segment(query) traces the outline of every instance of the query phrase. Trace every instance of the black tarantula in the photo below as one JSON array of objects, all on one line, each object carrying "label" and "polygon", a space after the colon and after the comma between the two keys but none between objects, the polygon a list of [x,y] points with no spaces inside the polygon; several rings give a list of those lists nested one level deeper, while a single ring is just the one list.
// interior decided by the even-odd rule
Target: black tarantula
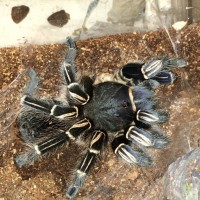
[{"label": "black tarantula", "polygon": [[163,148],[168,144],[169,140],[158,128],[158,124],[166,122],[168,115],[164,110],[155,108],[155,100],[153,90],[162,84],[169,84],[173,83],[175,79],[175,75],[170,71],[171,67],[182,67],[187,64],[183,59],[171,58],[164,58],[152,60],[145,63],[141,62],[135,62],[129,63],[118,70],[112,81],[102,82],[94,85],[94,80],[88,76],[84,76],[81,80],[77,80],[75,63],[76,51],[76,47],[74,42],[71,37],[67,38],[68,53],[63,62],[61,68],[65,83],[67,93],[64,101],[52,99],[37,99],[26,93],[22,98],[21,103],[23,108],[17,118],[17,125],[19,129],[19,134],[21,138],[29,148],[15,158],[16,163],[19,167],[31,163],[40,156],[47,153],[61,145],[77,139],[84,135],[85,138],[90,141],[88,149],[76,170],[75,177],[73,182],[68,189],[66,193],[67,198],[74,198],[85,180],[86,176],[105,145],[109,134],[113,134],[112,148],[116,156],[124,160],[125,162],[144,167],[151,165],[152,161],[150,157],[146,154],[143,147]]}]

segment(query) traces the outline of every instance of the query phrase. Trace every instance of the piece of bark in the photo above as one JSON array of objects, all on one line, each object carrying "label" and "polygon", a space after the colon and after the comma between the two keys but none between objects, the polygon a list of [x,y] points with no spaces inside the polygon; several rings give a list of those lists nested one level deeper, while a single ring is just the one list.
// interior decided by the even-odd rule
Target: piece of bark
[{"label": "piece of bark", "polygon": [[59,27],[63,27],[66,23],[67,25],[68,20],[70,19],[70,15],[69,14],[64,11],[66,10],[61,10],[57,12],[56,12],[49,16],[47,20],[51,25]]},{"label": "piece of bark", "polygon": [[18,6],[12,7],[11,16],[14,22],[18,24],[19,23],[26,17],[29,12],[30,9],[28,9],[30,8],[24,5],[20,5],[22,6]]}]

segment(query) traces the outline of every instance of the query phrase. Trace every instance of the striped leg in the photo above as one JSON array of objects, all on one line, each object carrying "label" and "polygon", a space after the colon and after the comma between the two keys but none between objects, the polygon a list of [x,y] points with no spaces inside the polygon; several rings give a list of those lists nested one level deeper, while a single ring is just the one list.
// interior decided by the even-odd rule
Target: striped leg
[{"label": "striped leg", "polygon": [[148,125],[163,123],[167,121],[168,119],[168,113],[166,111],[162,110],[156,110],[154,111],[150,110],[138,110],[136,113],[136,120],[145,124],[150,124]]},{"label": "striped leg", "polygon": [[151,130],[147,130],[140,128],[139,128],[135,126],[130,126],[128,130],[125,134],[126,138],[127,139],[134,143],[147,147],[162,148],[163,148],[169,143],[169,139],[165,136],[159,131]]},{"label": "striped leg", "polygon": [[85,180],[87,174],[91,168],[94,164],[97,157],[100,153],[102,149],[106,139],[106,134],[103,132],[99,131],[95,131],[92,139],[89,146],[88,150],[85,155],[76,171],[75,178],[73,182],[68,189],[66,193],[67,198],[71,199],[71,198],[75,197],[78,192],[80,188],[83,184]]},{"label": "striped leg", "polygon": [[39,158],[42,155],[63,144],[67,142],[69,142],[69,137],[63,132],[55,136],[49,138],[41,142],[31,143],[27,143],[27,149],[22,153],[16,157],[15,156],[15,161],[18,167],[21,167],[28,164],[33,164],[33,162]]},{"label": "striped leg", "polygon": [[[83,105],[87,103],[89,101],[90,97],[86,90],[85,89],[84,85],[82,85],[76,81],[76,69],[74,62],[76,55],[76,49],[75,44],[71,37],[68,37],[67,40],[67,44],[69,49],[68,54],[65,59],[61,67],[64,77],[69,93],[70,97],[74,102],[75,104],[79,105]],[[88,83],[90,82],[88,79]],[[90,83],[90,87],[92,87],[91,85]]]},{"label": "striped leg", "polygon": [[155,81],[150,81],[150,85],[153,85],[152,89],[153,88],[160,84],[170,84],[174,82],[175,78],[175,75],[169,70],[173,67],[183,67],[187,65],[187,63],[184,59],[174,58],[163,58],[161,59],[151,60],[145,63],[141,62],[137,62],[129,63],[122,67],[119,71],[119,77],[123,80],[128,82],[132,82],[136,84],[137,84],[137,81],[140,82],[151,79]]},{"label": "striped leg", "polygon": [[85,118],[86,119],[81,120],[77,122],[66,131],[62,131],[62,132],[48,138],[44,139],[43,140],[43,141],[30,142],[28,143],[27,144],[28,149],[26,151],[15,158],[16,164],[20,167],[22,167],[24,165],[33,163],[38,157],[49,152],[54,149],[65,143],[70,141],[71,140],[75,140],[83,133],[91,128],[91,124],[90,121]]},{"label": "striped leg", "polygon": [[151,158],[146,154],[139,149],[132,146],[131,147],[131,142],[127,140],[124,136],[124,133],[120,133],[122,134],[118,134],[115,139],[114,139],[112,143],[112,147],[114,152],[117,156],[118,157],[122,159],[126,162],[132,164],[144,167],[150,166],[152,162]]},{"label": "striped leg", "polygon": [[53,101],[44,100],[40,100],[32,97],[30,96],[24,95],[21,99],[21,104],[25,106],[29,106],[30,107],[38,110],[53,116],[57,118],[64,119],[69,119],[76,118],[79,116],[79,112],[78,107],[74,106],[68,107],[70,106],[56,105],[55,105]]}]

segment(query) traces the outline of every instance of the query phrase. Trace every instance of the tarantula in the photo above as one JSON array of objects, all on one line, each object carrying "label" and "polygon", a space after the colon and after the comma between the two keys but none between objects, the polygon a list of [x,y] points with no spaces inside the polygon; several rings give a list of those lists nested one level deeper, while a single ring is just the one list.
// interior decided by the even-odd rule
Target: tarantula
[{"label": "tarantula", "polygon": [[127,64],[117,71],[112,81],[102,82],[95,85],[93,79],[88,76],[83,76],[81,80],[77,80],[75,61],[76,53],[76,47],[74,42],[70,36],[66,41],[68,48],[68,52],[62,64],[61,69],[64,78],[66,91],[65,100],[51,99],[41,99],[35,98],[28,94],[24,94],[21,100],[22,109],[17,119],[17,125],[19,129],[19,134],[21,138],[29,148],[15,158],[16,164],[20,167],[33,162],[40,156],[53,150],[57,147],[63,144],[71,141],[75,141],[82,136],[89,141],[89,146],[87,151],[76,170],[75,178],[66,193],[67,198],[71,198],[75,197],[78,191],[83,184],[88,173],[94,164],[96,159],[103,149],[108,139],[108,135],[113,135],[112,148],[116,156],[124,160],[125,162],[144,167],[151,165],[152,161],[150,157],[145,152],[143,147],[163,148],[168,144],[169,140],[158,127],[158,124],[166,122],[168,118],[167,112],[162,109],[156,109],[156,103],[153,90],[163,84],[169,84],[173,83],[175,79],[175,75],[170,71],[171,67],[181,67],[186,65],[185,59],[169,58],[163,58],[147,61],[149,62],[132,62]]}]

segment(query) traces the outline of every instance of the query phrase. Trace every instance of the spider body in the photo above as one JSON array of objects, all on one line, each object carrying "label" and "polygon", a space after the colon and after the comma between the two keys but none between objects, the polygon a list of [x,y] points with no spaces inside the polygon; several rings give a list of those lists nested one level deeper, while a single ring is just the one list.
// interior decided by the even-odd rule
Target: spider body
[{"label": "spider body", "polygon": [[125,85],[119,83],[111,82],[104,82],[94,86],[92,99],[84,107],[84,116],[92,120],[96,130],[97,129],[108,131],[117,131],[121,130],[132,122],[133,122],[135,114],[135,110],[134,112],[135,107],[133,99],[133,89]]},{"label": "spider body", "polygon": [[70,141],[75,141],[83,135],[90,141],[87,152],[83,157],[75,172],[75,177],[73,182],[68,189],[66,193],[67,198],[71,198],[75,197],[85,180],[87,174],[94,164],[96,159],[99,155],[107,142],[107,138],[111,132],[113,137],[112,146],[113,151],[118,157],[131,164],[146,167],[151,165],[152,161],[149,155],[143,151],[144,147],[162,148],[166,146],[170,140],[163,134],[158,125],[167,121],[169,115],[164,110],[156,108],[156,104],[153,89],[163,84],[171,84],[175,80],[175,76],[170,70],[172,66],[181,67],[187,64],[184,60],[175,58],[169,59],[166,58],[149,61],[145,63],[139,62],[129,63],[120,69],[113,81],[94,84],[94,81],[88,76],[82,77],[82,80],[77,80],[75,66],[74,62],[76,54],[76,49],[74,41],[68,36],[67,43],[69,50],[61,67],[67,91],[65,100],[45,99],[36,98],[26,93],[21,100],[23,108],[17,119],[17,124],[19,128],[19,134],[22,139],[28,146],[27,150],[15,158],[16,163],[19,167],[32,163],[40,156],[50,152],[59,146]]}]

